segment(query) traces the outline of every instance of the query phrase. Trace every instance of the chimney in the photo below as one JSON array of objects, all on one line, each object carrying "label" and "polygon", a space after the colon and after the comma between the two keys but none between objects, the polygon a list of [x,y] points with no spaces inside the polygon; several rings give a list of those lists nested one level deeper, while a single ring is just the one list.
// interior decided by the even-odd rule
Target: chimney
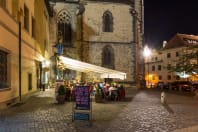
[{"label": "chimney", "polygon": [[163,48],[166,46],[167,42],[168,41],[163,41]]}]

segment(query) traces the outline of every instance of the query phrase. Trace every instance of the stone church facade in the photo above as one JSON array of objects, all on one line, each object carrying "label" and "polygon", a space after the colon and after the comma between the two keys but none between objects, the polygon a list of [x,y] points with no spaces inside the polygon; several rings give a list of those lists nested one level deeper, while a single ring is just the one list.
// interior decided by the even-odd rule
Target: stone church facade
[{"label": "stone church facade", "polygon": [[[81,1],[69,0],[56,0],[55,5],[51,4],[53,7],[54,15],[51,21],[51,43],[53,46],[57,46],[57,44],[63,44],[63,50],[62,54],[65,56],[80,60],[85,62],[104,67],[120,71],[127,73],[127,78],[124,80],[130,82],[135,82],[137,77],[141,70],[139,67],[140,61],[140,49],[142,45],[143,29],[143,0],[133,0],[135,1],[127,0],[85,0]],[[85,74],[80,73],[76,72],[68,72],[73,75],[69,76],[73,78],[85,79],[91,81],[96,80],[100,80],[99,76],[93,73]]]}]

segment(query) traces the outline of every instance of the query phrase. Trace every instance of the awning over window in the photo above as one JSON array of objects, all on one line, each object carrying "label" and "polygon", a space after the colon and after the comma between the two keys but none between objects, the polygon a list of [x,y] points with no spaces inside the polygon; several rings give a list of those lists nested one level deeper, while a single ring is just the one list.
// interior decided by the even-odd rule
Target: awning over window
[{"label": "awning over window", "polygon": [[88,72],[92,72],[99,73],[101,78],[118,78],[124,80],[126,77],[126,73],[114,70],[107,68],[103,68],[105,67],[98,66],[91,64],[79,61],[80,60],[75,60],[67,57],[59,56],[59,58],[60,62],[59,62],[64,68],[68,68],[69,69],[78,71],[88,73]]}]

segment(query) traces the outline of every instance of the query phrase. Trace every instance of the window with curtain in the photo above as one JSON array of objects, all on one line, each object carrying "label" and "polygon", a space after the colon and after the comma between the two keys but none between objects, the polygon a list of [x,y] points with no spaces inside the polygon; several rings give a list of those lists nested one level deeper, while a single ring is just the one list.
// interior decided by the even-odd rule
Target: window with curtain
[{"label": "window with curtain", "polygon": [[113,32],[113,17],[111,12],[110,11],[106,11],[103,15],[103,32]]}]

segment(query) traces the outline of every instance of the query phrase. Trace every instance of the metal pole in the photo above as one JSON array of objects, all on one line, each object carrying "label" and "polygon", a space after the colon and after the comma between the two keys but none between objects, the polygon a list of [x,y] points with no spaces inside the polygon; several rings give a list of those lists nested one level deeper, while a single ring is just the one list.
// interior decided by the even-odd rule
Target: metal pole
[{"label": "metal pole", "polygon": [[149,61],[148,63],[148,89],[149,87]]}]

